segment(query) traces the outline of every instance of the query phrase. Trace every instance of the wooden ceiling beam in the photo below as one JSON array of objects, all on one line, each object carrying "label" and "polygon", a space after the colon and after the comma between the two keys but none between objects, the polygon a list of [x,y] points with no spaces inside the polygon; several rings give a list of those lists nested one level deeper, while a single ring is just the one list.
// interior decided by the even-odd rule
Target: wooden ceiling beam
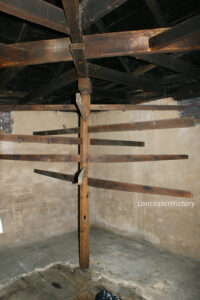
[{"label": "wooden ceiling beam", "polygon": [[[162,29],[154,29],[107,33],[84,36],[85,54],[87,59],[122,56],[125,55],[130,55],[137,56],[137,55],[174,52],[184,52],[198,50],[200,49],[200,44],[199,40],[197,41],[189,39],[182,43],[181,42],[161,49],[155,50],[149,48],[149,38],[159,33],[167,30],[167,28]],[[0,44],[0,54],[3,53],[2,60],[0,55],[0,68],[22,66],[49,63],[63,61],[73,61],[70,50],[71,44],[69,38],[62,38],[60,39],[46,40],[29,42],[12,44],[12,46],[4,45]],[[6,47],[9,52],[5,55]],[[19,48],[23,48],[20,52]],[[10,55],[14,53],[14,56]]]},{"label": "wooden ceiling beam", "polygon": [[41,0],[22,0],[24,1],[18,0],[0,0],[0,11],[7,13],[19,18],[38,24],[57,31],[69,34],[69,29],[64,13],[62,9],[45,1]]},{"label": "wooden ceiling beam", "polygon": [[200,30],[200,14],[198,15],[193,17],[185,21],[180,23],[164,32],[157,35],[151,38],[150,38],[149,42],[150,48],[155,49],[160,49],[166,47],[168,47],[173,44],[176,43],[184,41],[183,45],[185,43],[185,39],[188,39],[193,38],[193,42],[196,38],[196,42],[198,43]]},{"label": "wooden ceiling beam", "polygon": [[21,56],[22,59],[25,56],[26,52],[25,48],[24,50],[19,44],[19,46],[7,44],[0,43],[0,59],[1,61],[5,60],[5,62],[14,61],[16,58],[16,60]]},{"label": "wooden ceiling beam", "polygon": [[[22,0],[0,0],[0,11],[31,22],[35,23],[54,30],[67,34],[69,34],[69,27],[66,20],[64,11],[60,8],[45,1],[41,0]],[[81,10],[82,26],[84,30],[86,28],[128,0],[99,0],[94,2],[94,0],[85,0],[80,4]]]},{"label": "wooden ceiling beam", "polygon": [[[200,44],[199,40],[195,40],[187,39],[184,43],[180,42],[161,49],[149,49],[149,38],[159,33],[166,31],[167,27],[163,29],[155,29],[119,32],[99,34],[84,36],[85,55],[87,60],[88,59],[123,56],[130,55],[136,56],[138,55],[159,53],[182,52],[192,51],[200,49]],[[29,65],[49,63],[63,61],[73,61],[70,50],[71,44],[69,38],[60,38],[62,39],[57,39],[18,43],[10,45],[3,45],[3,46],[16,54],[14,56],[10,55],[8,60],[9,51],[5,56],[5,50],[0,63],[0,67],[24,66]],[[18,48],[22,48],[24,52],[17,52]],[[1,52],[1,44],[0,46],[0,54]]]}]

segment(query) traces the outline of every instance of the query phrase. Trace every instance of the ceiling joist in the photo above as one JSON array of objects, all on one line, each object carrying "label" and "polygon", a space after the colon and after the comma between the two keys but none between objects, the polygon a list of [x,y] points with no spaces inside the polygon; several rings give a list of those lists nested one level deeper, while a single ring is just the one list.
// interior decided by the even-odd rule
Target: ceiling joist
[{"label": "ceiling joist", "polygon": [[[149,38],[167,30],[167,28],[164,29],[153,29],[132,31],[109,33],[99,34],[84,36],[85,55],[87,60],[88,59],[111,57],[130,55],[149,54],[160,53],[181,52],[199,50],[200,48],[200,42],[188,39],[186,39],[184,43],[179,42],[161,49],[149,49]],[[49,63],[63,61],[72,61],[70,38],[61,38],[57,39],[47,40],[19,43],[10,45],[0,44],[0,57],[6,61],[0,62],[0,67],[24,66],[29,65]],[[11,54],[8,60],[8,54],[7,49]]]}]

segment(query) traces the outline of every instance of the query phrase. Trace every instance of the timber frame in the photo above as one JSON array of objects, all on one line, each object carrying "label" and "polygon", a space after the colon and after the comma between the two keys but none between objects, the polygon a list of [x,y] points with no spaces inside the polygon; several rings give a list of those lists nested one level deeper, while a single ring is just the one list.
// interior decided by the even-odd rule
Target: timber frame
[{"label": "timber frame", "polygon": [[[176,197],[192,197],[192,192],[181,190],[105,180],[90,177],[90,163],[119,163],[168,160],[188,159],[188,155],[150,155],[90,155],[90,146],[107,145],[127,147],[145,147],[145,141],[132,141],[97,139],[90,139],[90,133],[138,130],[154,130],[191,127],[195,125],[195,120],[191,118],[173,119],[138,122],[93,126],[90,125],[90,111],[134,110],[181,111],[187,110],[191,105],[140,105],[139,103],[155,100],[164,97],[174,97],[179,100],[184,98],[200,96],[200,91],[198,83],[200,75],[200,68],[191,62],[183,59],[185,54],[200,50],[200,14],[195,15],[173,26],[169,24],[157,0],[144,0],[148,8],[155,18],[158,28],[109,32],[113,24],[107,25],[103,20],[108,14],[128,4],[128,0],[81,0],[62,0],[62,7],[43,0],[0,0],[0,11],[23,21],[15,40],[9,43],[0,42],[0,88],[3,92],[12,80],[27,70],[28,66],[42,66],[46,64],[60,64],[54,70],[52,78],[25,93],[14,93],[14,100],[10,98],[6,101],[0,99],[0,111],[71,111],[78,112],[80,117],[79,127],[62,129],[48,130],[33,133],[33,135],[0,134],[0,141],[25,143],[75,144],[79,147],[79,154],[75,155],[37,154],[32,155],[24,154],[20,155],[0,154],[0,159],[5,160],[63,162],[70,162],[79,163],[78,176],[73,174],[64,174],[42,170],[34,170],[35,173],[71,182],[79,186],[79,221],[80,243],[80,267],[84,269],[89,267],[90,245],[90,187],[116,190],[149,194],[166,195]],[[30,41],[24,41],[27,33],[31,26],[31,22],[47,31],[54,32],[55,37]],[[163,81],[146,73],[161,67],[169,72],[175,72],[174,77],[166,76]],[[99,59],[116,58],[119,64],[126,72],[119,69],[113,69],[108,65],[100,65],[99,60]],[[68,86],[67,99],[61,99],[58,93],[55,100],[50,95]],[[133,70],[130,66],[133,60],[146,62]],[[61,137],[55,135],[76,133],[79,137]],[[97,32],[91,34],[92,25],[96,26]],[[71,96],[76,94],[76,102],[71,103]],[[64,72],[65,63],[70,64]],[[114,98],[114,103],[109,101]]]}]

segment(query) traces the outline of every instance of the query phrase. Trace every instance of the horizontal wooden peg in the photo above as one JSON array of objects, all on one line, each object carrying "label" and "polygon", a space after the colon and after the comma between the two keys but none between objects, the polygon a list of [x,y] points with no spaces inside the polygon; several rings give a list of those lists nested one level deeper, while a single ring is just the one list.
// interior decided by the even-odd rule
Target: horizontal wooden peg
[{"label": "horizontal wooden peg", "polygon": [[0,154],[0,160],[5,160],[24,161],[31,161],[50,162],[80,162],[80,157],[79,155],[63,154],[65,155],[59,154]]},{"label": "horizontal wooden peg", "polygon": [[[147,130],[164,129],[183,128],[195,126],[195,120],[192,116],[187,118],[175,119],[171,119],[157,120],[140,122],[124,123],[115,124],[103,125],[89,126],[89,132],[91,133],[104,132],[137,131]],[[77,128],[70,128],[54,130],[51,130],[35,132],[32,134],[41,135],[49,135],[70,134],[80,133],[80,128],[76,127]]]},{"label": "horizontal wooden peg", "polygon": [[90,162],[95,163],[122,163],[135,162],[154,161],[176,160],[183,159],[188,159],[188,155],[150,155],[146,154],[140,155],[142,154],[129,155],[131,154],[123,155],[116,155],[110,154],[112,155],[107,154],[109,155],[91,155],[90,158]]},{"label": "horizontal wooden peg", "polygon": [[[198,104],[192,105],[144,105],[122,104],[91,104],[91,111],[113,111],[117,110],[128,111],[161,111],[180,111],[185,110],[188,108],[199,106]],[[24,105],[20,104],[22,105],[0,105],[0,111],[4,112],[11,111],[76,111],[77,109],[75,105],[73,104],[51,104],[53,105],[46,104],[42,104],[32,105],[30,104]]]},{"label": "horizontal wooden peg", "polygon": [[[151,161],[173,160],[184,159],[188,159],[188,155],[131,155],[127,154],[129,155],[90,155],[89,161],[92,163],[123,163]],[[0,160],[9,160],[30,161],[53,162],[80,162],[80,155],[68,154],[0,154]]]},{"label": "horizontal wooden peg", "polygon": [[[72,145],[76,144],[80,144],[82,143],[82,139],[81,138],[73,137],[62,137],[35,135],[28,135],[8,134],[0,134],[0,141],[12,142],[23,143],[36,143],[57,144],[68,144]],[[131,141],[121,140],[101,139],[90,139],[90,145],[94,145],[113,146],[123,146],[140,147],[144,147],[146,143],[139,141]]]},{"label": "horizontal wooden peg", "polygon": [[[114,190],[130,192],[142,193],[147,194],[151,194],[167,196],[178,197],[188,198],[192,197],[192,193],[188,191],[173,189],[159,187],[144,185],[142,185],[127,183],[115,181],[105,180],[93,178],[88,178],[88,185],[94,187],[98,188]],[[35,169],[34,172],[39,174],[58,179],[73,182],[74,180],[74,175],[71,175],[41,170]]]},{"label": "horizontal wooden peg", "polygon": [[27,135],[9,134],[0,134],[0,141],[14,142],[25,143],[37,143],[56,144],[81,144],[81,139],[76,137],[59,137],[51,136],[53,137],[47,136]]}]

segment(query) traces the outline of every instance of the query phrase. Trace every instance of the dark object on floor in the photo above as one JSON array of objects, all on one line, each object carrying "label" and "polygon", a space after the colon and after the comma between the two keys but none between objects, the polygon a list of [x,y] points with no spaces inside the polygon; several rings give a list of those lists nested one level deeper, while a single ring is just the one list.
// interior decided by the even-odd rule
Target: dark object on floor
[{"label": "dark object on floor", "polygon": [[59,283],[53,282],[50,284],[57,289],[62,289],[62,287]]},{"label": "dark object on floor", "polygon": [[96,296],[95,300],[121,300],[119,297],[115,296],[110,292],[106,290],[102,290],[104,291],[99,292]]}]

